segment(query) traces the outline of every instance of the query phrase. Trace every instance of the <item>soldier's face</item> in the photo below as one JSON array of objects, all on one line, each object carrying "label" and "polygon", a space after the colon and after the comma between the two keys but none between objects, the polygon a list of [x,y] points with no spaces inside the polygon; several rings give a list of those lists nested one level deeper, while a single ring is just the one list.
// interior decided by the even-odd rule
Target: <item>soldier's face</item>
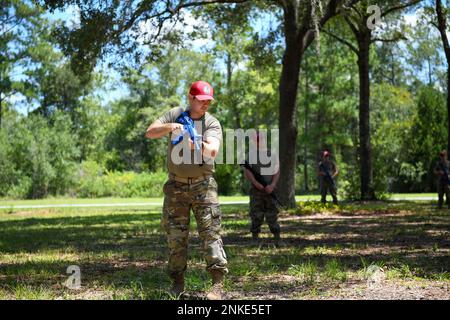
[{"label": "soldier's face", "polygon": [[193,96],[190,95],[189,98],[190,105],[191,109],[197,113],[204,114],[208,109],[210,105],[211,101],[212,100],[199,100]]}]

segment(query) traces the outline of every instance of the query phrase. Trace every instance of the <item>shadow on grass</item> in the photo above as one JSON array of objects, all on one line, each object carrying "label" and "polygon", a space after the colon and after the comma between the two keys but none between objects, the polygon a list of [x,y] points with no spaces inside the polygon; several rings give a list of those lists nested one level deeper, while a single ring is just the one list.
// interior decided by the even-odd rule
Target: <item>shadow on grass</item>
[{"label": "shadow on grass", "polygon": [[[450,261],[449,253],[450,245],[449,239],[450,221],[448,212],[429,210],[429,206],[413,205],[409,214],[400,213],[398,204],[386,204],[387,212],[363,214],[344,209],[341,216],[294,216],[282,214],[280,218],[285,248],[261,250],[251,247],[247,211],[248,205],[222,205],[224,234],[223,238],[230,265],[231,290],[237,286],[238,277],[251,275],[260,276],[289,273],[292,267],[309,263],[315,266],[318,272],[325,272],[330,263],[337,259],[341,272],[357,272],[373,262],[390,268],[403,268],[411,272],[404,276],[415,276],[434,279],[445,273],[448,280]],[[5,254],[29,254],[31,259],[20,262],[2,262],[0,256],[0,287],[13,288],[25,283],[31,286],[47,285],[59,295],[68,291],[61,284],[67,277],[65,270],[70,265],[78,265],[82,268],[83,282],[87,288],[109,288],[107,298],[128,299],[163,299],[170,298],[165,292],[169,286],[169,280],[165,271],[167,252],[165,235],[160,226],[160,213],[146,210],[114,209],[111,214],[98,214],[62,217],[22,217],[18,220],[10,219],[0,222],[0,253]],[[187,288],[196,291],[204,291],[209,284],[209,278],[204,269],[203,256],[196,231],[192,231],[190,243],[190,263],[187,276]],[[53,258],[38,257],[47,250],[52,251]],[[73,259],[63,258],[68,249],[74,255]],[[389,207],[394,208],[394,214],[389,214]],[[267,225],[262,228],[267,232]]]}]

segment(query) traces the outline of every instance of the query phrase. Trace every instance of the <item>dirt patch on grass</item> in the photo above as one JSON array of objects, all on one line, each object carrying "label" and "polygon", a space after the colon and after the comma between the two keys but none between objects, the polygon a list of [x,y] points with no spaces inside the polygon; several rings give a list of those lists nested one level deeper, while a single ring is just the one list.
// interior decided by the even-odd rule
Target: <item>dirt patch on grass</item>
[{"label": "dirt patch on grass", "polygon": [[226,294],[227,299],[283,300],[287,299],[324,300],[450,300],[450,283],[441,281],[407,280],[383,280],[375,284],[371,283],[364,279],[350,279],[342,283],[334,282],[327,283],[319,282],[312,284],[308,284],[296,277],[285,275],[275,275],[277,276],[257,277],[242,277],[233,279],[235,286],[234,290],[230,290]]},{"label": "dirt patch on grass", "polygon": [[31,210],[20,210],[12,209],[14,210],[6,211],[9,216],[20,217],[37,217],[35,216],[44,217],[53,215],[57,212],[56,211],[51,209],[45,209],[35,210],[37,209]]},{"label": "dirt patch on grass", "polygon": [[432,281],[419,281],[409,280],[405,281],[397,280],[392,280],[388,281],[384,281],[375,285],[369,285],[366,283],[351,284],[333,292],[333,294],[327,299],[368,300],[450,300],[450,284],[446,282]]}]

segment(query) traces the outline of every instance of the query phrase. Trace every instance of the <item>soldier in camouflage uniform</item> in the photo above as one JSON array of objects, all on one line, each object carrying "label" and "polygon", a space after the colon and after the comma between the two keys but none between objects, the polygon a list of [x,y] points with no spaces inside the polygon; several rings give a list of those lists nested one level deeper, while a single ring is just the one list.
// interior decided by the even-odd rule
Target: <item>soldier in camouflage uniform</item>
[{"label": "soldier in camouflage uniform", "polygon": [[[201,150],[196,151],[192,140],[185,137],[180,144],[189,144],[181,153],[187,150],[190,154],[188,163],[176,160],[175,146],[169,140],[167,161],[169,177],[163,188],[165,195],[164,199],[162,224],[167,234],[169,252],[168,271],[173,283],[171,292],[178,296],[184,291],[184,276],[187,266],[187,253],[190,218],[190,212],[192,208],[197,224],[197,228],[205,254],[206,270],[212,275],[213,287],[206,297],[211,300],[222,299],[223,277],[228,272],[227,265],[227,260],[220,234],[221,222],[221,212],[218,200],[217,183],[213,177],[214,167],[213,159],[217,156],[222,138],[222,131],[219,121],[207,112],[210,103],[213,98],[213,89],[209,83],[198,81],[192,84],[188,97],[190,106],[186,108],[178,107],[170,110],[154,122],[147,130],[146,137],[151,138],[159,138],[169,133],[172,135],[179,134],[183,127],[180,123],[175,123],[178,116],[186,110],[194,122],[197,132],[202,135]],[[195,162],[194,156],[195,151],[202,159],[201,163]]]},{"label": "soldier in camouflage uniform", "polygon": [[336,185],[335,184],[334,179],[339,172],[337,167],[335,163],[329,159],[330,155],[329,151],[324,151],[322,154],[322,159],[319,163],[319,168],[318,170],[320,186],[321,196],[321,202],[326,204],[326,199],[327,191],[329,191],[333,199],[333,203],[337,205],[338,204],[337,195]]},{"label": "soldier in camouflage uniform", "polygon": [[[275,245],[280,245],[280,226],[278,223],[278,209],[273,198],[269,195],[274,192],[280,175],[278,158],[276,158],[275,170],[275,174],[271,175],[263,175],[261,171],[262,168],[271,166],[268,164],[262,164],[258,156],[257,163],[248,163],[254,172],[262,175],[267,185],[266,187],[257,181],[251,171],[244,167],[244,175],[251,184],[251,187],[249,192],[250,198],[250,211],[252,240],[254,244],[259,244],[259,235],[261,231],[261,227],[265,218],[270,230],[274,234]],[[255,140],[258,152],[267,152],[267,145],[261,134],[257,132]]]},{"label": "soldier in camouflage uniform", "polygon": [[434,167],[434,172],[437,176],[438,201],[438,208],[441,209],[443,204],[444,194],[446,195],[446,202],[448,209],[450,206],[449,197],[450,193],[448,181],[449,181],[449,173],[450,163],[447,159],[447,153],[444,149],[444,151],[440,152],[440,160],[436,162],[435,169]]}]

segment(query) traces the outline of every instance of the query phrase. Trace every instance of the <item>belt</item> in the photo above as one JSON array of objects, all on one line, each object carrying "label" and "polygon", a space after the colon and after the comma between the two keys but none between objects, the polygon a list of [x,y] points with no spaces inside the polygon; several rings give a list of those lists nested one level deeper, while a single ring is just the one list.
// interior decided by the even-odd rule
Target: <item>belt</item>
[{"label": "belt", "polygon": [[172,174],[169,174],[169,179],[172,180],[183,183],[190,184],[191,184],[207,180],[208,179],[212,176],[211,175],[195,177],[191,177],[185,178],[176,176]]}]

